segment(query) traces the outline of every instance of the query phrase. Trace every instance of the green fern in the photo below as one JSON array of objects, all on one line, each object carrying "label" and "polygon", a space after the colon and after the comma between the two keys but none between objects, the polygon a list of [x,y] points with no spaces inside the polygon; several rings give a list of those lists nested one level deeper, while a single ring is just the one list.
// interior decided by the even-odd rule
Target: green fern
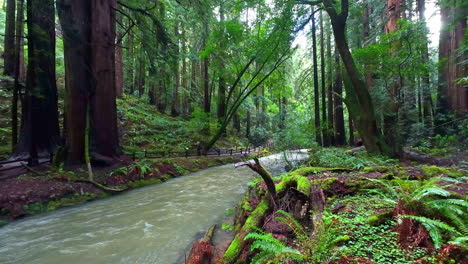
[{"label": "green fern", "polygon": [[254,241],[251,247],[251,251],[257,250],[261,251],[255,255],[252,260],[252,264],[273,263],[283,263],[278,261],[289,259],[298,261],[304,259],[304,257],[298,250],[288,247],[268,233],[249,233],[244,239],[253,239]]},{"label": "green fern", "polygon": [[289,226],[293,231],[296,237],[300,240],[307,240],[308,238],[308,234],[302,225],[288,213],[282,210],[278,210],[277,212],[284,216],[276,217],[277,220]]},{"label": "green fern", "polygon": [[[438,184],[441,181],[448,182],[453,184],[460,183],[458,179],[446,178],[433,178],[423,181],[412,181],[396,179],[391,181],[379,180],[370,180],[382,186],[382,190],[386,193],[384,197],[390,197],[394,199],[403,201],[406,208],[415,210],[422,216],[401,216],[419,221],[425,226],[436,246],[440,246],[442,242],[442,231],[445,231],[449,237],[456,237],[461,235],[468,236],[467,215],[468,202],[464,200],[451,198],[452,194],[445,189],[453,185],[444,185],[443,187]],[[433,216],[441,217],[446,220],[445,222],[431,219]]]},{"label": "green fern", "polygon": [[466,250],[468,250],[468,236],[460,236],[462,237],[457,237],[447,243],[450,244],[451,244],[459,246],[465,249]]},{"label": "green fern", "polygon": [[406,218],[418,221],[419,222],[426,228],[434,244],[435,248],[439,249],[443,242],[443,237],[441,232],[446,231],[451,234],[461,235],[461,233],[459,232],[453,227],[441,221],[420,216],[406,215],[400,215],[401,218]]}]

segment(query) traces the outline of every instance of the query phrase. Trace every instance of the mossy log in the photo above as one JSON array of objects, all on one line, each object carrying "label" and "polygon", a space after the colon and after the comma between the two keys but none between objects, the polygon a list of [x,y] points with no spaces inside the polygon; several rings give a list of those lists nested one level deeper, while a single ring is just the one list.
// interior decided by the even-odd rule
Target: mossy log
[{"label": "mossy log", "polygon": [[263,198],[262,200],[248,218],[240,230],[236,234],[233,240],[224,254],[220,261],[220,262],[226,264],[235,263],[238,257],[242,251],[246,243],[244,239],[246,235],[260,225],[269,208],[270,203],[268,198]]},{"label": "mossy log", "polygon": [[298,191],[306,196],[310,196],[310,191],[311,184],[309,180],[305,177],[294,172],[289,175],[285,176],[280,183],[276,185],[276,189],[277,193],[281,193],[285,191],[289,187],[293,185],[297,191]]}]

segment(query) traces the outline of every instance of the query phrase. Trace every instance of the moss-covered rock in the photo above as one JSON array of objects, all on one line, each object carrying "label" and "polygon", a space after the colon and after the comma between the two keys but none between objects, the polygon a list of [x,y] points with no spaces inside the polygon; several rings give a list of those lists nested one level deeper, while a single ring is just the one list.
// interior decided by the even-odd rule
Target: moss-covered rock
[{"label": "moss-covered rock", "polygon": [[6,225],[7,223],[7,222],[0,220],[0,228]]},{"label": "moss-covered rock", "polygon": [[468,176],[468,174],[451,169],[442,167],[434,166],[426,166],[421,168],[422,173],[427,177],[433,177],[441,175],[446,175],[448,176],[457,178],[458,177]]}]

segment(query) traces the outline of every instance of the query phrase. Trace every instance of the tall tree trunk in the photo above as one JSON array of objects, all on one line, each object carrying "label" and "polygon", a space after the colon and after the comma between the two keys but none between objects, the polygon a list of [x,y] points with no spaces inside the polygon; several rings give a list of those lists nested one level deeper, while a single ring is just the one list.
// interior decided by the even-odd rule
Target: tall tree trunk
[{"label": "tall tree trunk", "polygon": [[84,163],[85,155],[85,144],[87,116],[90,122],[90,153],[94,160],[108,161],[119,155],[117,126],[116,103],[115,70],[115,14],[116,0],[103,1],[95,0],[89,1],[58,0],[59,15],[64,35],[64,43],[66,71],[67,107],[67,128],[68,164]]},{"label": "tall tree trunk", "polygon": [[[366,3],[364,12],[363,23],[364,30],[363,33],[364,42],[364,46],[366,46],[370,44],[370,17],[371,9],[370,4]],[[373,83],[374,83],[372,75],[372,69],[368,66],[370,65],[365,65],[365,79],[366,83],[370,90],[371,88],[372,90]]]},{"label": "tall tree trunk", "polygon": [[[401,132],[399,128],[399,111],[402,101],[400,97],[401,89],[402,89],[401,84],[402,83],[401,76],[397,77],[396,76],[389,82],[389,96],[386,110],[384,114],[384,132],[387,143],[390,145],[394,154],[398,155],[402,155],[402,148],[400,134]],[[401,19],[403,2],[402,0],[387,0],[387,21],[385,25],[384,32],[388,34],[395,32],[399,29],[398,20]],[[389,51],[391,57],[401,48],[398,43],[394,43]]]},{"label": "tall tree trunk", "polygon": [[174,73],[174,83],[172,97],[171,115],[174,116],[178,116],[180,111],[179,106],[179,92],[180,80],[179,65],[180,47],[179,42],[180,44],[178,22],[176,22],[176,25],[174,29],[174,33],[177,43],[176,47],[175,48],[175,55],[174,70],[173,75]]},{"label": "tall tree trunk", "polygon": [[117,124],[116,104],[115,59],[115,49],[114,42],[116,34],[116,24],[115,9],[117,4],[116,0],[109,0],[105,1],[99,0],[93,0],[91,8],[91,42],[93,46],[91,54],[92,69],[94,81],[93,91],[91,99],[91,125],[92,133],[91,142],[93,146],[92,150],[95,154],[110,157],[115,157],[119,155],[118,141],[119,143]]},{"label": "tall tree trunk", "polygon": [[318,65],[317,52],[316,29],[316,22],[315,15],[313,15],[312,18],[312,28],[313,50],[313,63],[314,85],[314,119],[315,131],[316,141],[319,146],[323,145],[321,134],[320,109],[320,105],[319,100],[320,96],[319,92],[318,75]]},{"label": "tall tree trunk", "polygon": [[[461,3],[464,1],[456,0],[449,5],[441,6],[441,20],[442,24],[440,36],[439,51],[439,62],[440,60],[439,77],[438,102],[439,113],[446,114],[452,111],[459,115],[468,110],[468,91],[464,85],[458,80],[466,76],[467,70],[467,65],[463,63],[466,59],[466,51],[458,51],[463,44],[467,21],[466,14],[468,8]],[[443,133],[443,118],[438,120],[437,126],[439,129],[435,132]]]},{"label": "tall tree trunk", "polygon": [[42,151],[51,154],[60,143],[57,98],[57,89],[55,81],[56,76],[55,67],[55,13],[54,0],[37,0],[27,2],[28,26],[28,68],[26,90],[22,116],[22,126],[19,141],[16,150],[16,154],[21,154],[28,153],[32,163],[37,163],[38,156]]},{"label": "tall tree trunk", "polygon": [[126,69],[126,79],[125,86],[128,86],[128,91],[129,89],[130,94],[134,95],[135,88],[134,84],[135,82],[134,78],[135,74],[135,49],[133,39],[133,33],[130,29],[126,37],[126,42],[127,50],[126,48],[127,53],[123,56],[127,58],[125,67]]},{"label": "tall tree trunk", "polygon": [[6,5],[5,33],[4,42],[4,74],[9,76],[14,77],[15,71],[15,25],[16,21],[15,17],[16,5],[16,0],[7,0]]},{"label": "tall tree trunk", "polygon": [[[432,127],[432,113],[433,105],[431,96],[430,83],[430,74],[428,69],[421,78],[422,83],[420,91],[422,95],[418,97],[418,102],[421,102],[420,109],[422,104],[423,119],[426,129]],[[428,32],[426,22],[424,15],[425,15],[425,0],[417,0],[417,4],[419,15],[419,20],[424,24],[424,28],[426,32]],[[423,63],[429,63],[429,58],[428,45],[427,34],[424,45],[423,43],[422,57]]]},{"label": "tall tree trunk", "polygon": [[183,93],[183,100],[182,113],[186,114],[189,113],[189,106],[190,102],[189,91],[188,83],[187,68],[187,63],[186,56],[187,50],[186,37],[185,26],[186,25],[182,24],[181,32],[182,56],[182,70],[181,74],[182,82],[181,86],[184,92]]},{"label": "tall tree trunk", "polygon": [[343,102],[342,98],[343,94],[343,82],[339,56],[338,52],[336,50],[335,55],[335,65],[336,71],[334,88],[333,89],[335,93],[334,96],[334,127],[335,145],[340,146],[344,146],[346,143],[346,136],[344,120],[343,107]]},{"label": "tall tree trunk", "polygon": [[360,75],[350,51],[346,38],[345,31],[349,5],[348,0],[341,0],[341,12],[338,14],[331,0],[324,0],[324,6],[331,19],[336,45],[338,49],[348,75],[350,76],[350,81],[352,86],[350,92],[350,96],[353,96],[356,102],[355,109],[353,113],[353,119],[356,120],[357,126],[366,147],[369,152],[379,153],[383,153],[392,155],[391,151],[387,146],[380,132],[377,128],[376,116],[372,100],[367,85],[360,77]]},{"label": "tall tree trunk", "polygon": [[[327,32],[326,36],[327,44],[326,50],[327,49],[328,72],[328,95],[327,93],[328,101],[328,126],[327,126],[329,133],[330,141],[330,145],[335,145],[334,126],[335,119],[334,118],[334,105],[335,103],[333,99],[334,95],[333,72],[333,61],[331,43],[331,30],[329,25],[327,22]],[[336,69],[340,69],[337,64],[335,65]],[[339,61],[339,55],[338,57],[338,63]]]},{"label": "tall tree trunk", "polygon": [[321,82],[321,96],[322,118],[322,122],[324,126],[324,129],[322,129],[323,143],[324,146],[330,146],[330,132],[328,129],[330,120],[327,120],[327,109],[326,98],[327,98],[325,81],[326,77],[325,72],[325,45],[324,32],[323,15],[321,10],[320,12],[320,48]]},{"label": "tall tree trunk", "polygon": [[24,81],[24,76],[25,72],[24,67],[24,49],[23,45],[24,21],[24,0],[19,0],[18,2],[16,27],[15,32],[15,41],[17,44],[15,47],[15,60],[14,79],[14,83],[12,101],[11,111],[12,133],[11,139],[12,153],[14,153],[18,139],[18,107],[20,90],[21,90],[20,82]]}]

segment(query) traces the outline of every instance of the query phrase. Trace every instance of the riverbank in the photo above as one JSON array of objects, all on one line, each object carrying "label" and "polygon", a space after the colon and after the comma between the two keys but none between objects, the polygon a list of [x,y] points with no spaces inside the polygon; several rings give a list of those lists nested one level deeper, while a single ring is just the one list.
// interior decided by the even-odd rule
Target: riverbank
[{"label": "riverbank", "polygon": [[[188,263],[199,264],[199,259],[210,258],[210,263],[262,263],[272,260],[288,263],[293,260],[302,263],[322,263],[345,264],[361,263],[376,264],[397,263],[401,264],[420,263],[467,263],[466,251],[466,243],[463,239],[465,224],[456,221],[456,217],[450,215],[450,211],[462,218],[467,211],[466,197],[468,189],[466,168],[415,164],[407,165],[392,160],[380,165],[356,168],[348,157],[349,168],[305,167],[273,179],[275,184],[276,194],[272,197],[264,181],[258,177],[249,184],[250,190],[238,205],[234,220],[228,226],[234,231],[231,242],[206,246],[202,250],[198,246],[201,242],[196,242]],[[339,155],[319,152],[319,156],[313,154],[311,164],[321,164],[320,158],[325,156],[328,162]],[[438,203],[446,205],[439,208],[430,206]],[[340,163],[345,164],[344,160],[340,158]]]},{"label": "riverbank", "polygon": [[[7,223],[26,216],[33,215],[83,203],[94,200],[111,196],[121,192],[109,192],[91,183],[82,181],[88,177],[86,173],[82,168],[75,171],[58,170],[42,172],[40,176],[30,173],[15,178],[3,180],[0,185],[0,226],[7,224]],[[189,173],[220,165],[239,162],[246,158],[243,156],[227,156],[223,157],[206,157],[184,158],[150,159],[139,160],[133,163],[129,162],[118,168],[97,170],[95,177],[96,182],[105,186],[126,191],[145,186],[161,183],[173,178],[185,175]],[[263,151],[262,156],[269,152]]]}]

